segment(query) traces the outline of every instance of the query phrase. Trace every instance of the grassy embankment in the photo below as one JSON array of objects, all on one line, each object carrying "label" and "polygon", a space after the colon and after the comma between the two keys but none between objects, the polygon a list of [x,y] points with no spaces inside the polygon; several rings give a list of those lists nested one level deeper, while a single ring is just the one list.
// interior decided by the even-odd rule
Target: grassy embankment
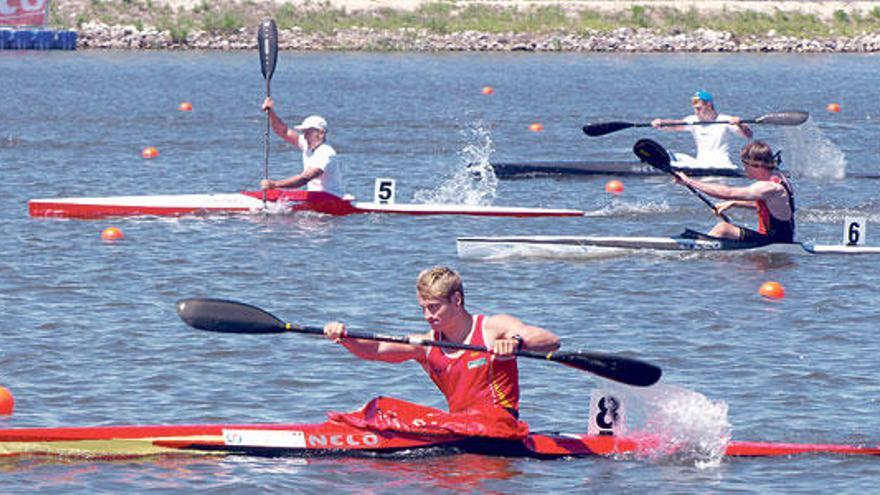
[{"label": "grassy embankment", "polygon": [[254,26],[264,17],[274,17],[280,29],[298,27],[304,31],[329,33],[336,30],[356,27],[394,30],[404,28],[426,29],[439,34],[469,31],[494,33],[513,32],[521,33],[558,32],[584,33],[589,31],[608,32],[621,27],[651,29],[661,33],[681,33],[703,28],[730,32],[738,36],[764,36],[771,32],[777,35],[811,38],[838,36],[853,36],[880,30],[880,5],[864,16],[837,11],[829,21],[810,14],[777,11],[771,14],[750,11],[703,14],[693,8],[687,11],[639,6],[614,14],[605,14],[590,10],[568,12],[560,7],[550,6],[520,10],[513,7],[462,6],[440,1],[425,5],[412,12],[385,9],[369,12],[349,12],[331,7],[320,1],[310,4],[309,8],[296,10],[288,6],[277,7],[249,0],[239,3],[204,0],[191,10],[183,9],[176,10],[167,5],[157,6],[150,0],[86,0],[78,12],[65,12],[61,10],[65,2],[53,2],[49,22],[55,26],[78,28],[87,22],[96,20],[109,24],[130,24],[142,29],[145,24],[151,24],[161,30],[169,30],[176,41],[183,40],[192,30],[201,30],[221,35],[236,32],[243,27]]}]

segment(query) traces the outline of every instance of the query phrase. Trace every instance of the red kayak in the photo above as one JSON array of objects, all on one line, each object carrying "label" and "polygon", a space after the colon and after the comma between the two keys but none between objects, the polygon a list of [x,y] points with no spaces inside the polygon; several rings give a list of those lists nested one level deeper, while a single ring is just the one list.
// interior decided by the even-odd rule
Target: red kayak
[{"label": "red kayak", "polygon": [[[557,433],[532,433],[515,429],[487,430],[477,423],[477,430],[483,435],[468,435],[474,425],[464,423],[461,417],[437,410],[388,398],[377,398],[354,413],[330,413],[331,420],[318,424],[255,424],[148,426],[125,426],[0,429],[0,456],[41,456],[45,455],[87,457],[91,459],[112,459],[171,454],[196,455],[303,456],[399,456],[452,453],[476,453],[484,455],[541,458],[667,454],[674,453],[655,436],[637,437]],[[733,441],[727,445],[725,455],[760,457],[802,454],[880,455],[880,447],[830,444],[801,444]]]},{"label": "red kayak", "polygon": [[[262,211],[264,207],[262,191],[246,191],[241,193],[219,194],[201,194],[134,196],[32,199],[28,202],[30,216],[90,219],[127,216],[168,216],[201,215],[223,213],[254,213]],[[585,212],[578,210],[450,204],[418,204],[359,202],[324,192],[314,192],[299,190],[270,190],[266,192],[266,201],[273,204],[282,204],[291,211],[308,211],[337,216],[372,213],[415,215],[461,215],[507,217],[552,217],[583,216]]]},{"label": "red kayak", "polygon": [[[553,433],[530,433],[523,441],[449,435],[425,435],[397,432],[378,432],[329,421],[321,424],[258,425],[219,425],[131,426],[0,429],[0,456],[27,456],[50,455],[108,459],[138,457],[161,454],[280,456],[320,456],[407,455],[426,450],[441,453],[473,453],[498,456],[545,458],[650,454],[658,448],[657,442],[652,440],[600,435]],[[880,447],[831,444],[803,444],[733,441],[726,447],[725,456],[765,457],[806,454],[880,455]]]}]

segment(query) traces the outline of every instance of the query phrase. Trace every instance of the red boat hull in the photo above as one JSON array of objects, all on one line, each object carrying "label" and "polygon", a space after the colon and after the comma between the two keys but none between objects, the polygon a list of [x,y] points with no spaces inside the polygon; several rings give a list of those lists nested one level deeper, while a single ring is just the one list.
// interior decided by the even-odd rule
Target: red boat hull
[{"label": "red boat hull", "polygon": [[[60,198],[34,199],[29,201],[29,214],[33,217],[43,217],[93,219],[130,216],[169,216],[202,215],[225,213],[255,213],[264,210],[264,191],[246,191],[241,193],[103,197],[89,198]],[[298,190],[270,190],[265,192],[265,201],[273,204],[282,203],[291,211],[308,211],[337,216],[372,213],[415,215],[455,215],[521,217],[552,217],[583,216],[583,212],[579,210],[448,204],[385,204],[354,201],[323,192],[313,192]]]},{"label": "red boat hull", "polygon": [[[360,429],[347,424],[329,421],[318,424],[262,425],[258,424],[242,425],[119,426],[99,427],[0,429],[0,456],[65,456],[110,459],[174,454],[203,455],[314,456],[404,455],[427,448],[442,452],[470,452],[492,455],[550,458],[581,456],[607,456],[648,454],[663,449],[655,438],[631,438],[602,435],[547,433],[533,433],[523,440],[508,440],[448,435],[430,435]],[[752,442],[731,442],[726,449],[726,456],[747,456],[758,457],[806,454],[880,455],[880,448],[849,445]]]}]

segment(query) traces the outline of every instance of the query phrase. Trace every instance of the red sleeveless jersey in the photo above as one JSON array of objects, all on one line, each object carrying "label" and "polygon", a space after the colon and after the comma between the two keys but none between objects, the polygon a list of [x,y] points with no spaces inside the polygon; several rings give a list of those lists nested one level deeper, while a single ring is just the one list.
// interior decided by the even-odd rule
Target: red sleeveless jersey
[{"label": "red sleeveless jersey", "polygon": [[[519,399],[518,369],[515,357],[501,358],[484,352],[468,351],[460,351],[457,357],[451,358],[438,347],[430,347],[426,353],[426,360],[422,363],[431,378],[447,399],[450,413],[489,406],[518,411]],[[485,346],[483,335],[484,315],[476,315],[469,339],[468,344],[480,346]],[[432,338],[440,339],[435,333]]]},{"label": "red sleeveless jersey", "polygon": [[758,232],[769,236],[780,242],[793,242],[794,234],[794,208],[793,193],[788,183],[778,177],[772,176],[769,181],[782,185],[787,192],[790,207],[792,211],[792,217],[788,220],[781,220],[773,216],[764,201],[759,200],[755,202],[758,218]]}]

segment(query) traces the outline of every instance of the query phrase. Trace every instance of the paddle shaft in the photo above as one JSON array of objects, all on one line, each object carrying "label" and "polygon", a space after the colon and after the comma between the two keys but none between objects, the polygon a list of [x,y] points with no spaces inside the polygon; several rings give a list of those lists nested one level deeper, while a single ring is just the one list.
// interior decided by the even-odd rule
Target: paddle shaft
[{"label": "paddle shaft", "polygon": [[[634,145],[633,150],[637,157],[642,161],[661,171],[665,172],[677,178],[676,172],[671,165],[671,157],[664,147],[655,141],[648,139],[641,139]],[[698,190],[689,184],[682,182],[686,187],[712,209],[715,214],[719,216],[727,223],[731,223],[730,218],[722,212],[718,212],[715,205]]]},{"label": "paddle shaft", "polygon": [[[324,336],[324,330],[319,327],[302,326],[284,322],[265,310],[243,303],[219,299],[198,298],[178,301],[177,310],[182,320],[194,328],[213,332],[251,334],[303,333]],[[650,386],[660,379],[663,371],[655,365],[627,357],[580,351],[572,352],[541,352],[518,350],[516,356],[553,361],[616,381],[636,386]],[[346,330],[346,338],[474,351],[487,353],[491,352],[487,347],[406,336],[396,336]]]},{"label": "paddle shaft", "polygon": [[[267,110],[266,123],[266,129],[264,135],[264,179],[269,180],[269,139],[271,127],[271,119]],[[271,78],[266,78],[266,97],[270,98],[270,84]],[[267,204],[267,190],[263,188],[263,207],[266,208]]]},{"label": "paddle shaft", "polygon": [[[767,124],[774,125],[793,126],[803,124],[809,117],[808,112],[798,111],[785,111],[770,113],[753,119],[741,120],[739,122],[745,124]],[[588,124],[583,127],[583,132],[589,136],[601,136],[629,128],[653,127],[651,123],[611,122],[603,122],[605,123]],[[687,122],[681,121],[660,123],[658,127],[696,126],[722,124],[731,124],[732,122],[728,120],[722,120],[720,121],[705,121]]]},{"label": "paddle shaft", "polygon": [[[716,215],[720,217],[727,223],[732,223],[730,218],[722,212],[717,211],[716,205],[707,198],[698,190],[689,184],[685,183],[681,183],[684,185],[700,199],[707,205],[711,208]],[[674,172],[671,173],[674,175]]]},{"label": "paddle shaft", "polygon": [[[265,80],[266,88],[266,99],[270,98],[271,94],[270,90],[271,82],[277,59],[277,28],[274,20],[267,20],[260,24],[258,32],[258,47],[261,65],[261,71]],[[269,181],[269,137],[271,129],[271,117],[267,110],[266,125],[266,129],[264,135],[264,180]],[[267,191],[263,189],[262,200],[263,198],[263,208],[266,209],[267,205]]]},{"label": "paddle shaft", "polygon": [[[661,375],[660,369],[653,365],[625,357],[583,352],[538,352],[519,349],[514,354],[519,357],[552,361],[585,371],[616,381],[636,386],[649,386],[657,382]],[[345,337],[357,339],[452,349],[491,353],[492,351],[484,346],[403,336],[396,336],[346,330]],[[286,323],[285,327],[288,331],[323,335],[323,329],[315,327],[305,327]]]},{"label": "paddle shaft", "polygon": [[[344,337],[345,338],[423,346],[428,347],[438,347],[450,349],[475,351],[487,353],[491,353],[491,350],[483,346],[445,341],[417,338],[409,336],[393,335],[354,331],[346,329]],[[302,326],[289,323],[285,323],[285,330],[297,333],[303,333],[317,335],[324,335],[324,328],[309,326]],[[548,360],[553,360],[553,352],[543,353],[525,350],[516,350],[515,355],[523,357],[534,358]]]}]

